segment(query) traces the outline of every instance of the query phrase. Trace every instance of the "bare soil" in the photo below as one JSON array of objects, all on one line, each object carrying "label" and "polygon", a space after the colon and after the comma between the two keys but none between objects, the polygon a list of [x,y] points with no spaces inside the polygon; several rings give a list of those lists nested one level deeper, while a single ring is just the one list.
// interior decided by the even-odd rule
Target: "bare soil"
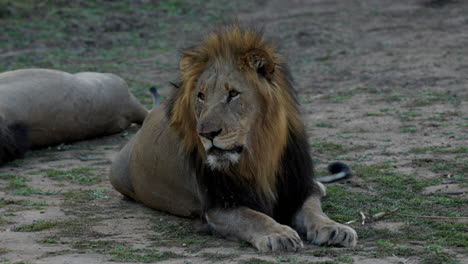
[{"label": "bare soil", "polygon": [[[420,194],[427,197],[435,194],[460,201],[448,209],[456,216],[467,216],[467,201],[468,79],[468,1],[378,0],[344,1],[332,0],[256,0],[247,8],[225,13],[226,18],[234,17],[263,27],[267,37],[276,41],[291,67],[311,142],[313,157],[320,172],[335,158],[353,165],[366,166],[389,163],[399,173],[412,175],[423,181],[437,180],[433,185],[424,187]],[[8,177],[0,178],[0,263],[108,263],[121,262],[200,263],[267,263],[422,263],[468,263],[466,236],[464,245],[443,245],[427,240],[406,240],[401,243],[408,247],[430,251],[433,244],[444,247],[447,258],[429,260],[422,254],[386,254],[375,237],[364,235],[356,250],[321,248],[309,245],[297,254],[260,254],[247,245],[196,233],[191,220],[182,219],[156,211],[124,198],[110,186],[107,174],[111,160],[139,127],[135,126],[122,133],[108,137],[32,151],[26,158],[0,167],[0,173],[25,177],[27,186],[41,191],[20,196]],[[176,78],[178,52],[151,53],[135,58],[126,58],[126,71],[113,71],[131,82],[132,90],[148,105],[151,99],[134,80],[144,83],[166,83]],[[360,215],[354,215],[353,227],[401,236],[401,228],[410,221],[404,217],[368,223],[361,227]],[[376,193],[367,186],[369,178],[356,174],[350,182],[330,185],[361,194]],[[113,19],[102,25],[114,30],[127,26],[144,26],[144,19],[129,14],[127,20]],[[206,32],[206,28],[200,31],[183,31],[178,42],[169,42],[179,48],[189,44]],[[8,47],[0,54],[0,59],[13,58],[29,52],[43,53],[47,47],[33,47],[31,51]],[[86,184],[74,168],[82,168],[99,179],[93,184]],[[21,232],[21,228],[38,222],[50,225],[33,232]],[[47,170],[69,171],[69,178],[55,178],[47,175]],[[97,36],[86,45],[106,46],[105,38]],[[444,207],[442,198],[439,203],[421,204],[421,208]],[[359,205],[349,205],[358,209],[373,207],[366,201]],[[337,149],[324,144],[314,146],[313,142],[332,142]],[[70,26],[79,32],[84,26],[78,23]],[[76,65],[82,60],[93,60],[85,57],[72,60]],[[166,87],[160,90],[165,96],[171,89]],[[170,33],[180,34],[177,28],[169,28]],[[362,209],[367,216],[373,213]]]}]

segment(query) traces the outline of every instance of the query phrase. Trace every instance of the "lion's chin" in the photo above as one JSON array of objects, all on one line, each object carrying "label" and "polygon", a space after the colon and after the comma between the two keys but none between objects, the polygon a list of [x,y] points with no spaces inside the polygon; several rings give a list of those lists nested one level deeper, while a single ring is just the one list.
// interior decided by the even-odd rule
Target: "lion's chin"
[{"label": "lion's chin", "polygon": [[231,165],[237,164],[239,162],[240,158],[241,157],[239,153],[227,152],[224,153],[210,154],[207,155],[206,164],[213,170],[222,170],[227,168]]}]

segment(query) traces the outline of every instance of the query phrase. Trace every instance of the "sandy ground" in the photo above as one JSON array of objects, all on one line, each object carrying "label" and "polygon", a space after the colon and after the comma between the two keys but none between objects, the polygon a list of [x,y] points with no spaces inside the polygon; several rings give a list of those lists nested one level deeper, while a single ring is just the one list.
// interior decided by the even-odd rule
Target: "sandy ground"
[{"label": "sandy ground", "polygon": [[[368,146],[364,149],[346,154],[348,160],[357,160],[362,164],[378,164],[391,160],[398,170],[425,179],[447,176],[446,172],[434,171],[419,165],[425,160],[439,158],[430,153],[416,154],[409,151],[415,148],[430,146],[456,147],[467,146],[468,88],[468,1],[459,1],[439,6],[436,1],[394,1],[363,0],[359,1],[301,0],[277,1],[257,1],[256,9],[237,14],[240,20],[264,26],[266,35],[277,42],[290,63],[311,140],[332,142],[349,146]],[[158,212],[126,199],[112,189],[107,179],[109,164],[118,151],[138,128],[134,127],[122,134],[34,152],[22,161],[1,167],[0,174],[12,174],[26,177],[28,186],[42,191],[42,195],[18,196],[8,188],[8,180],[0,180],[0,196],[3,203],[0,207],[0,257],[4,262],[27,261],[34,263],[110,263],[115,262],[204,263],[208,262],[239,263],[255,258],[275,262],[288,262],[341,261],[329,255],[310,254],[319,248],[308,245],[302,252],[295,254],[267,255],[256,253],[253,248],[238,243],[201,235],[194,238],[171,237],[166,232],[178,232],[177,226],[169,225],[167,230],[157,229],[158,223],[177,223],[186,226],[192,222]],[[53,180],[42,169],[68,170],[73,168],[88,168],[93,175],[98,175],[100,180],[96,185],[82,185],[69,180]],[[372,257],[345,252],[356,263],[420,263],[420,256],[399,257],[395,256]],[[459,197],[466,196],[466,184],[447,183],[429,187],[426,192],[450,192]],[[35,232],[18,232],[18,228],[33,223],[39,219],[57,223],[54,227]],[[374,228],[386,228],[397,233],[402,222],[379,222]],[[453,249],[452,255],[462,263],[468,263],[466,249]],[[322,168],[329,160],[327,155],[318,153],[313,157]],[[155,256],[155,248],[159,252],[169,251],[179,255],[170,257]],[[119,253],[119,246],[134,249],[130,254]],[[362,241],[361,253],[372,249],[366,241]],[[163,243],[154,237],[164,233]],[[146,258],[131,257],[132,255],[152,255]],[[352,181],[363,182],[357,174]],[[29,201],[31,205],[27,206],[21,201]],[[203,240],[202,248],[196,245]],[[464,170],[460,176],[467,177]]]}]

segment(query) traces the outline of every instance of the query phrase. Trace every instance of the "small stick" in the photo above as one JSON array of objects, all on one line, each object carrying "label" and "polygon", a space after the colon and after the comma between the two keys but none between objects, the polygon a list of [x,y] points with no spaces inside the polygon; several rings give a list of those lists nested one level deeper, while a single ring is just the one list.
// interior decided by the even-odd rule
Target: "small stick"
[{"label": "small stick", "polygon": [[364,225],[365,223],[365,221],[366,217],[362,211],[360,211],[361,218],[362,220],[361,224]]}]

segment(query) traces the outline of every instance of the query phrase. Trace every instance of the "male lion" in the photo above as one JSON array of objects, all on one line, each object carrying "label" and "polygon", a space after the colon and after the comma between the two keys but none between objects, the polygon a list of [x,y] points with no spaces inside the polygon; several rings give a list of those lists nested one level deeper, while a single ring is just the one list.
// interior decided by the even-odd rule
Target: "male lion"
[{"label": "male lion", "polygon": [[18,158],[30,147],[35,148],[120,132],[133,122],[142,123],[148,112],[128,91],[128,87],[124,80],[113,74],[86,72],[74,74],[53,70],[41,69],[25,69],[0,73],[0,164]]},{"label": "male lion", "polygon": [[153,208],[181,216],[201,215],[212,231],[227,237],[247,241],[262,252],[277,251],[296,251],[303,246],[299,233],[313,244],[352,247],[356,245],[357,235],[353,229],[329,219],[322,211],[320,201],[325,194],[325,188],[312,178],[313,170],[305,131],[287,69],[271,43],[266,42],[260,33],[233,24],[207,35],[199,45],[184,52],[180,62],[180,83],[167,104],[152,110],[141,129],[119,154],[111,168],[110,179],[113,186],[120,192]]}]

